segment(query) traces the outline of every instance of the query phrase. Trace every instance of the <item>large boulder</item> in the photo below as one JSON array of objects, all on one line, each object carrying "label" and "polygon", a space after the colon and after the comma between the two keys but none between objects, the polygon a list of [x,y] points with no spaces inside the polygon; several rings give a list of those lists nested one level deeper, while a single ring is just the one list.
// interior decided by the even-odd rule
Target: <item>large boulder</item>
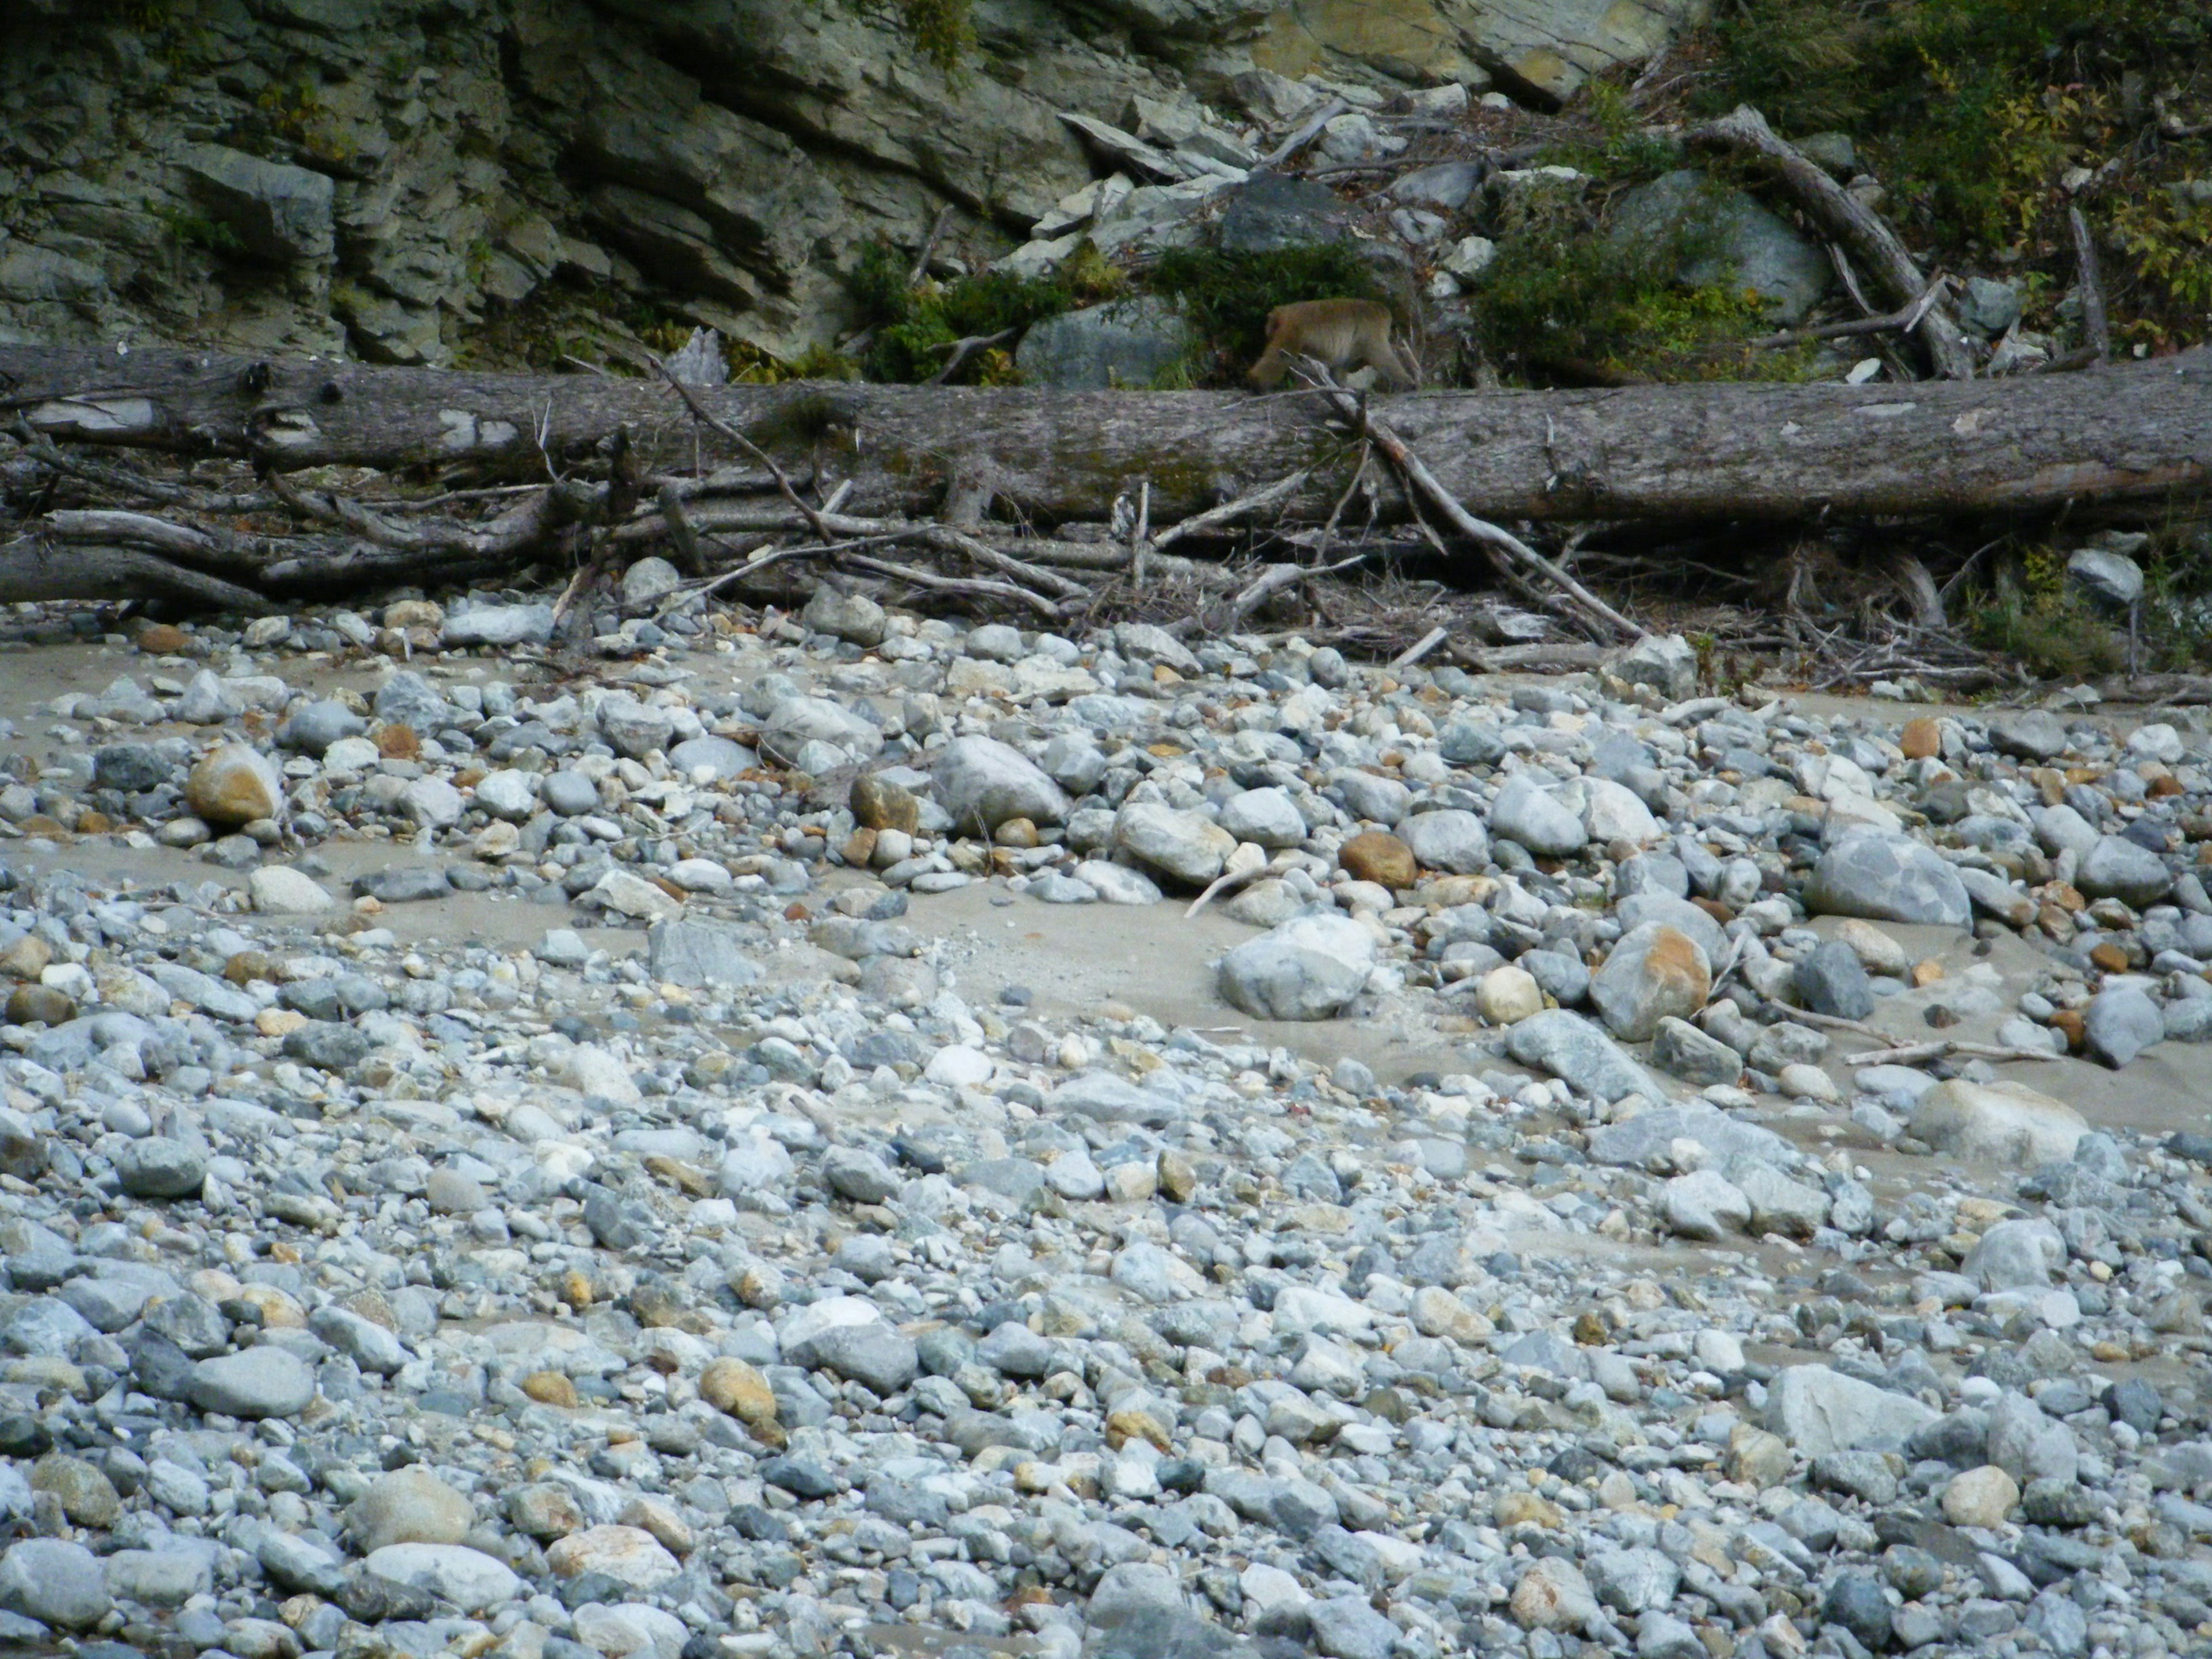
[{"label": "large boulder", "polygon": [[1792,1366],[1782,1371],[1769,1387],[1766,1412],[1769,1426],[1801,1455],[1809,1458],[1832,1452],[1861,1449],[1893,1449],[1939,1414],[1916,1399],[1844,1375],[1822,1364]]},{"label": "large boulder", "polygon": [[1795,325],[1824,297],[1833,282],[1830,264],[1819,247],[1746,192],[1718,185],[1699,170],[1685,168],[1674,171],[1626,193],[1613,212],[1611,235],[1622,246],[1661,246],[1680,234],[1692,251],[1675,272],[1687,286],[1723,286],[1755,294],[1775,321]]},{"label": "large boulder", "polygon": [[1147,389],[1184,359],[1196,341],[1193,330],[1171,302],[1152,296],[1141,296],[1064,313],[1030,326],[1017,349],[1015,363],[1025,382],[1066,390]]},{"label": "large boulder", "polygon": [[1062,789],[1036,765],[1009,745],[986,736],[957,738],[939,752],[933,767],[935,793],[958,833],[987,836],[1011,819],[1025,818],[1040,824],[1059,824],[1066,819],[1069,804]]},{"label": "large boulder", "polygon": [[1805,890],[1804,902],[1809,913],[1881,921],[1968,927],[1972,915],[1970,898],[1953,867],[1931,848],[1908,837],[1871,829],[1852,832],[1824,851]]},{"label": "large boulder", "polygon": [[328,259],[334,249],[334,181],[327,174],[269,161],[216,144],[190,146],[178,160],[194,196],[241,251],[255,258],[276,264]]},{"label": "large boulder", "polygon": [[1323,915],[1296,918],[1234,948],[1222,958],[1217,970],[1217,986],[1225,1001],[1255,1018],[1297,1021],[1327,1019],[1341,1012],[1365,987],[1376,954],[1373,937],[1363,925],[1347,916]]},{"label": "large boulder", "polygon": [[1911,1111],[1910,1132],[1937,1151],[1958,1157],[2031,1168],[2069,1159],[2088,1125],[2075,1109],[2021,1083],[2004,1081],[1984,1084],[1954,1078],[1922,1093]]},{"label": "large boulder", "polygon": [[1662,1018],[1688,1018],[1703,1006],[1711,988],[1711,969],[1703,948],[1686,934],[1663,923],[1650,921],[1623,935],[1591,978],[1589,995],[1608,1030],[1617,1037],[1637,1042],[1651,1038]]}]

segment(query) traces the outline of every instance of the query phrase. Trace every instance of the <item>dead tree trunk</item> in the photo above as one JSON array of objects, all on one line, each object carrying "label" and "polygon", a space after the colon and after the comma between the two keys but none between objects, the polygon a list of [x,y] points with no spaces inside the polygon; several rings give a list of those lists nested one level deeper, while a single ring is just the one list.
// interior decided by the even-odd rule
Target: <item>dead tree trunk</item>
[{"label": "dead tree trunk", "polygon": [[[0,424],[24,445],[0,475],[66,477],[76,495],[0,533],[0,599],[162,597],[219,608],[407,581],[461,582],[546,559],[599,564],[665,545],[703,580],[712,556],[738,584],[798,560],[1060,618],[1080,613],[1097,585],[1068,571],[1164,570],[1168,543],[1259,520],[1327,540],[1370,446],[1386,434],[1419,463],[1398,468],[1448,524],[1526,555],[1524,579],[1574,597],[1574,581],[1500,526],[1518,521],[1641,523],[2021,514],[2093,504],[2151,508],[2212,486],[2212,352],[2124,366],[2093,375],[1859,387],[1729,383],[1564,392],[1447,392],[1376,399],[1368,421],[1349,394],[1095,393],[814,383],[681,389],[645,380],[465,374],[152,351],[132,354],[0,346]],[[459,495],[401,500],[389,479],[358,500],[294,485],[291,474],[337,464],[465,477]],[[264,476],[216,488],[153,477],[90,458],[88,445],[251,463]],[[945,526],[982,474],[1015,520]],[[1417,518],[1400,482],[1379,479],[1371,496],[1378,524]],[[1163,532],[1099,540],[1125,495]],[[1610,637],[1635,629],[1586,594],[1567,611]],[[901,547],[968,568],[951,576],[892,560]],[[464,495],[489,515],[466,523],[424,513]]]},{"label": "dead tree trunk", "polygon": [[[2212,478],[2212,352],[2197,351],[2087,376],[1862,386],[1720,383],[1570,391],[1419,393],[1375,400],[1376,408],[1471,513],[1499,520],[1666,520],[2008,513],[2203,493]],[[1242,483],[1310,472],[1281,508],[1293,521],[1324,519],[1348,476],[1351,447],[1312,395],[973,389],[811,382],[697,390],[701,404],[797,475],[849,483],[845,510],[869,515],[935,511],[961,464],[988,460],[999,498],[1045,522],[1103,519],[1133,480],[1148,478],[1156,522],[1213,507]],[[453,467],[541,481],[625,428],[655,467],[690,469],[696,434],[692,416],[665,384],[596,377],[476,374],[191,354],[0,346],[0,416],[58,441],[246,459],[276,472],[337,463],[388,469]],[[726,461],[741,459],[709,433],[701,452]],[[1402,517],[1406,502],[1386,493],[1382,510]]]}]

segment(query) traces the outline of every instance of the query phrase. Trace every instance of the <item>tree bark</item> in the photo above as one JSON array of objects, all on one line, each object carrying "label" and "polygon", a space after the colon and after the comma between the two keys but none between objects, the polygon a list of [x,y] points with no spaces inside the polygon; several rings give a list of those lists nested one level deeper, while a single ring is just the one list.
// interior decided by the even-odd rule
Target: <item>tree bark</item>
[{"label": "tree bark", "polygon": [[[2090,501],[2149,504],[2205,492],[2212,479],[2212,353],[2202,350],[2087,375],[1878,386],[1716,383],[1575,391],[1418,393],[1374,399],[1374,406],[1470,513],[1492,520],[1706,520],[2035,513]],[[1152,521],[1167,524],[1304,469],[1310,476],[1274,510],[1290,520],[1321,521],[1341,491],[1358,450],[1318,396],[945,388],[812,382],[695,389],[702,407],[820,489],[849,480],[844,511],[859,517],[935,513],[960,466],[988,460],[997,495],[1035,523],[1105,519],[1116,495],[1149,479]],[[451,466],[539,480],[623,430],[657,467],[689,469],[696,449],[718,463],[740,459],[726,442],[703,434],[669,386],[645,380],[464,374],[181,353],[0,346],[0,415],[60,441],[249,459],[277,472],[335,463],[392,468]],[[1405,495],[1391,483],[1378,503],[1386,518],[1406,518]]]}]

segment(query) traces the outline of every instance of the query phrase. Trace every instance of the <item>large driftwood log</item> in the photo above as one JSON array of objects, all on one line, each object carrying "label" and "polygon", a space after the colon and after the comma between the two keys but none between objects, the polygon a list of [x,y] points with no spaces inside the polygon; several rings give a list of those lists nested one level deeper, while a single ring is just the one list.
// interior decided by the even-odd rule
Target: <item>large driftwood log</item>
[{"label": "large driftwood log", "polygon": [[[1376,400],[1375,407],[1470,513],[1492,520],[1670,520],[2039,512],[2091,501],[2147,503],[2204,492],[2212,482],[2212,352],[2198,352],[2081,375],[1867,386],[1724,383],[1570,391],[1418,393]],[[848,481],[843,510],[861,516],[934,513],[960,467],[987,460],[997,495],[1037,522],[1106,518],[1116,496],[1146,480],[1155,523],[1205,510],[1252,484],[1305,471],[1309,479],[1279,507],[1285,519],[1321,521],[1343,491],[1357,448],[1318,396],[908,387],[817,382],[696,390],[702,407],[826,493],[830,481]],[[469,463],[485,471],[540,480],[618,431],[662,467],[742,459],[696,421],[666,384],[597,377],[474,374],[189,353],[0,346],[0,417],[60,440],[252,459],[277,472],[338,463],[389,468]],[[1405,497],[1390,484],[1377,501],[1384,517],[1404,518]]]}]

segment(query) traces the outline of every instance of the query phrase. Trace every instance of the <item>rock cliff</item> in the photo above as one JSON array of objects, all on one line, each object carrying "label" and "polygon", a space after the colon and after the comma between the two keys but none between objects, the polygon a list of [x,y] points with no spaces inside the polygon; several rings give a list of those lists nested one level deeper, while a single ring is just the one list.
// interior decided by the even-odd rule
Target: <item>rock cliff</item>
[{"label": "rock cliff", "polygon": [[975,0],[974,43],[949,71],[917,49],[896,9],[821,0],[27,0],[0,21],[0,340],[198,343],[409,363],[557,356],[564,340],[699,324],[784,358],[835,337],[848,314],[839,273],[872,237],[914,248],[942,210],[951,211],[941,247],[975,260],[1012,249],[1064,198],[1103,173],[1064,114],[1117,123],[1138,99],[1239,125],[1238,77],[1316,73],[1382,89],[1498,80],[1523,98],[1563,97],[1591,70],[1649,52],[1697,0],[1297,0],[1273,10],[1261,0]]}]

